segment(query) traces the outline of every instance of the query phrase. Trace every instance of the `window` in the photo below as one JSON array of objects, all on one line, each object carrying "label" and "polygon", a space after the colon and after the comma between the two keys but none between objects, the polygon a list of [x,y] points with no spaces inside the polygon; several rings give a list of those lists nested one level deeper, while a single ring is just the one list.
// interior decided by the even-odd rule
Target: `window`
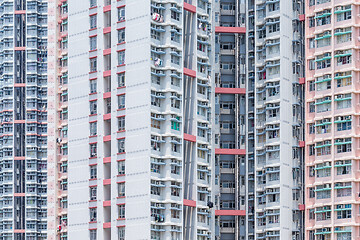
[{"label": "window", "polygon": [[314,134],[315,132],[315,125],[312,123],[311,123],[308,125],[309,129],[309,134]]},{"label": "window", "polygon": [[90,230],[90,240],[97,240],[97,230]]},{"label": "window", "polygon": [[90,136],[94,136],[97,135],[97,122],[94,122],[90,123]]},{"label": "window", "polygon": [[118,208],[118,218],[120,219],[124,219],[125,217],[125,205],[119,205]]},{"label": "window", "polygon": [[90,157],[96,157],[97,155],[97,143],[94,143],[90,144]]},{"label": "window", "polygon": [[335,166],[337,174],[338,175],[343,175],[350,174],[351,172],[352,163],[351,160],[339,160],[341,161],[337,161],[335,162]]},{"label": "window", "polygon": [[352,72],[350,71],[346,71],[348,72],[341,72],[335,73],[335,78],[337,82],[337,88],[344,87],[352,85]]},{"label": "window", "polygon": [[315,91],[315,81],[313,80],[311,81],[309,81],[308,84],[309,91]]},{"label": "window", "polygon": [[96,222],[97,220],[97,208],[90,208],[90,222]]},{"label": "window", "polygon": [[315,70],[315,60],[314,59],[310,59],[308,62],[309,68],[309,70]]},{"label": "window", "polygon": [[97,6],[97,0],[90,0],[90,7],[94,7]]},{"label": "window", "polygon": [[344,197],[351,196],[352,194],[352,183],[350,182],[337,182],[336,184],[335,182],[335,187],[334,187],[336,191],[336,197]]},{"label": "window", "polygon": [[331,140],[324,140],[326,141],[317,142],[315,147],[316,153],[317,156],[330,155],[331,153],[331,148],[332,144]]},{"label": "window", "polygon": [[125,51],[122,51],[118,52],[118,65],[124,65],[125,63]]},{"label": "window", "polygon": [[276,11],[280,9],[280,3],[278,2],[274,3],[272,3],[268,4],[269,12],[271,12]]},{"label": "window", "polygon": [[352,214],[351,204],[338,204],[340,205],[336,205],[337,219],[342,219],[351,218]]},{"label": "window", "polygon": [[119,95],[118,98],[118,109],[124,109],[125,107],[125,94],[121,95]]},{"label": "window", "polygon": [[119,29],[118,32],[118,41],[119,45],[120,43],[124,43],[125,41],[125,29]]},{"label": "window", "polygon": [[309,102],[309,113],[311,113],[315,112],[315,102]]},{"label": "window", "polygon": [[119,139],[118,142],[118,153],[124,153],[125,151],[125,139]]},{"label": "window", "polygon": [[339,6],[335,7],[334,12],[337,16],[337,22],[351,19],[352,15],[352,9],[351,5],[346,5],[348,6]]},{"label": "window", "polygon": [[314,17],[309,17],[308,21],[309,23],[309,28],[315,27],[315,21]]},{"label": "window", "polygon": [[268,26],[269,24],[268,28],[268,32],[271,33],[277,32],[280,31],[280,22],[279,18],[274,18],[276,19],[268,19],[267,24]]},{"label": "window", "polygon": [[326,112],[331,110],[332,97],[331,96],[327,96],[322,98],[316,99],[316,104],[315,102],[316,108],[316,112],[319,113]]},{"label": "window", "polygon": [[315,48],[315,38],[310,38],[308,39],[309,43],[309,48],[311,49]]},{"label": "window", "polygon": [[331,128],[332,124],[331,118],[325,118],[321,120],[317,120],[315,125],[316,127],[316,134],[322,134],[329,133],[331,132]]},{"label": "window", "polygon": [[90,29],[94,29],[97,28],[97,15],[94,15],[90,16]]},{"label": "window", "polygon": [[343,65],[350,64],[352,61],[352,49],[347,49],[349,50],[339,50],[335,52],[335,56],[337,66],[341,66]]},{"label": "window", "polygon": [[91,101],[90,104],[90,115],[97,114],[97,101]]},{"label": "window", "polygon": [[90,93],[96,93],[97,91],[97,80],[96,79],[94,80],[90,80]]},{"label": "window", "polygon": [[316,186],[316,199],[327,199],[331,197],[331,184],[323,184],[325,185],[320,185]]},{"label": "window", "polygon": [[314,177],[315,175],[315,171],[314,166],[310,166],[309,169],[309,177]]},{"label": "window", "polygon": [[321,91],[331,89],[331,85],[332,77],[330,74],[327,74],[320,77],[317,77],[315,82],[316,84],[316,91]]},{"label": "window", "polygon": [[118,183],[118,197],[124,197],[125,195],[125,182],[121,182],[123,183]]},{"label": "window", "polygon": [[124,21],[125,19],[125,7],[120,7],[122,8],[118,8],[118,21]]},{"label": "window", "polygon": [[118,83],[118,87],[124,87],[125,85],[125,73],[118,73],[117,76]]},{"label": "window", "polygon": [[335,33],[334,34],[336,37],[336,42],[337,44],[341,44],[346,42],[350,42],[352,39],[352,28],[350,27],[346,27],[348,28],[341,28],[335,29]]},{"label": "window", "polygon": [[118,120],[118,131],[124,131],[125,129],[125,117],[123,116],[124,117],[119,117]]},{"label": "window", "polygon": [[318,34],[316,34],[316,39],[315,37],[316,43],[316,47],[318,48],[327,47],[325,46],[330,46],[331,42],[331,39],[332,35],[331,31],[325,31],[325,32]]},{"label": "window", "polygon": [[315,210],[313,209],[309,209],[309,220],[315,219],[315,212],[314,214]]},{"label": "window", "polygon": [[118,164],[118,175],[125,175],[125,161],[119,161]]},{"label": "window", "polygon": [[338,138],[340,139],[335,139],[335,144],[337,147],[337,153],[351,152],[352,150],[352,139],[350,138]]},{"label": "window", "polygon": [[316,24],[317,26],[321,26],[326,25],[331,23],[331,9],[327,9],[323,11],[321,11],[316,13]]},{"label": "window", "polygon": [[317,56],[315,61],[316,63],[316,68],[320,70],[321,69],[323,69],[331,67],[331,53],[324,53],[324,54]]},{"label": "window", "polygon": [[352,98],[351,93],[347,93],[349,94],[340,94],[335,96],[336,108],[337,109],[341,109],[350,108],[351,106]]},{"label": "window", "polygon": [[180,13],[178,11],[180,10],[175,11],[171,10],[171,18],[177,21],[179,21],[180,17]]},{"label": "window", "polygon": [[90,37],[90,50],[96,50],[97,48],[97,38],[95,35],[94,37]]},{"label": "window", "polygon": [[96,72],[97,70],[97,58],[95,57],[96,58],[91,58],[90,61],[90,72]]},{"label": "window", "polygon": [[96,200],[97,198],[97,187],[90,187],[90,200]]},{"label": "window", "polygon": [[339,116],[335,119],[334,123],[336,123],[337,127],[337,131],[343,131],[350,130],[351,128],[352,117],[350,116]]},{"label": "window", "polygon": [[316,171],[316,177],[319,178],[323,177],[327,177],[331,176],[331,171],[332,165],[331,167],[331,162],[324,162],[326,163],[317,164],[315,169]]},{"label": "window", "polygon": [[331,219],[331,206],[324,206],[322,207],[316,207],[316,221],[320,221],[327,220]]},{"label": "window", "polygon": [[96,179],[97,177],[97,165],[94,165],[90,166],[90,179]]},{"label": "window", "polygon": [[309,198],[314,198],[315,196],[315,188],[311,187],[309,189]]},{"label": "window", "polygon": [[118,230],[118,240],[125,240],[125,227],[119,227]]}]

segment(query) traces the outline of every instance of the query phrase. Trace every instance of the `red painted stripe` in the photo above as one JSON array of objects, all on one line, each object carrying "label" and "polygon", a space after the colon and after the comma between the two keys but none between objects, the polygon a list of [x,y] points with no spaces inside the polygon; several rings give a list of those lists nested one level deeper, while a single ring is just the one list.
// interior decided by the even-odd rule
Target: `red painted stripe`
[{"label": "red painted stripe", "polygon": [[111,222],[105,222],[107,223],[103,223],[103,227],[104,229],[111,228]]},{"label": "red painted stripe", "polygon": [[299,21],[305,21],[305,14],[301,14],[300,16],[299,14]]},{"label": "red painted stripe", "polygon": [[244,155],[246,154],[246,150],[244,149],[221,149],[217,148],[216,150],[215,148],[215,154],[224,155]]},{"label": "red painted stripe", "polygon": [[25,123],[25,120],[14,120],[14,123],[17,124],[21,124]]},{"label": "red painted stripe", "polygon": [[14,157],[14,160],[25,160],[25,156],[21,157]]},{"label": "red painted stripe", "polygon": [[244,33],[242,34],[246,33],[246,28],[244,27],[225,27],[217,26],[219,27],[215,27],[215,32],[218,33]]},{"label": "red painted stripe", "polygon": [[111,32],[111,27],[106,27],[103,29],[103,33],[106,34]]},{"label": "red painted stripe", "polygon": [[300,211],[304,211],[305,209],[305,204],[299,204],[298,206]]},{"label": "red painted stripe", "polygon": [[299,78],[299,84],[305,84],[305,78]]},{"label": "red painted stripe", "polygon": [[111,70],[108,70],[103,72],[103,77],[106,77],[111,76]]},{"label": "red painted stripe", "polygon": [[103,201],[103,205],[104,207],[108,207],[111,206],[111,201],[109,200],[107,201]]},{"label": "red painted stripe", "polygon": [[188,3],[184,2],[183,5],[184,9],[187,11],[194,13],[196,13],[196,7]]},{"label": "red painted stripe", "polygon": [[112,119],[111,118],[111,113],[103,115],[103,119],[106,120]]},{"label": "red painted stripe", "polygon": [[25,229],[14,229],[14,233],[25,233]]},{"label": "red painted stripe", "polygon": [[246,89],[244,88],[226,88],[216,87],[215,89],[215,93],[222,94],[246,94]]},{"label": "red painted stripe", "polygon": [[25,197],[25,193],[14,193],[14,197]]},{"label": "red painted stripe", "polygon": [[103,97],[104,99],[111,98],[111,92],[107,92],[103,94]]},{"label": "red painted stripe", "polygon": [[103,185],[111,185],[111,179],[104,179],[103,181]]},{"label": "red painted stripe", "polygon": [[303,148],[304,146],[305,148],[305,141],[299,141],[299,147]]},{"label": "red painted stripe", "polygon": [[104,165],[106,163],[111,163],[111,157],[104,157],[103,160]]},{"label": "red painted stripe", "polygon": [[192,142],[196,142],[196,136],[185,133],[184,134],[184,140],[187,141]]},{"label": "red painted stripe", "polygon": [[108,135],[103,137],[103,141],[106,142],[111,141],[111,135]]},{"label": "red painted stripe", "polygon": [[108,5],[103,7],[103,12],[106,12],[111,11],[111,5]]},{"label": "red painted stripe", "polygon": [[196,207],[196,201],[185,199],[183,201],[183,205],[186,206],[192,207]]},{"label": "red painted stripe", "polygon": [[244,210],[215,210],[215,215],[218,216],[246,216],[246,211]]},{"label": "red painted stripe", "polygon": [[14,50],[17,51],[25,51],[26,49],[26,47],[15,47]]},{"label": "red painted stripe", "polygon": [[103,49],[103,54],[104,56],[107,55],[111,54],[111,48],[109,48],[104,50]]},{"label": "red painted stripe", "polygon": [[15,14],[26,14],[26,10],[17,10],[16,9]]},{"label": "red painted stripe", "polygon": [[183,71],[184,75],[191,77],[196,78],[196,71],[186,68],[184,68]]}]

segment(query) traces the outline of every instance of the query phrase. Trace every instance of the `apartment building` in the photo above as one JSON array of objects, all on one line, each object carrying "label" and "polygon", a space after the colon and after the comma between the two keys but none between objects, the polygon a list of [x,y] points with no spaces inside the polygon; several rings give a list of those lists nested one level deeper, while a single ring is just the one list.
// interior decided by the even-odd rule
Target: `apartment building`
[{"label": "apartment building", "polygon": [[67,50],[68,46],[68,36],[67,32],[68,28],[68,5],[67,0],[59,0],[55,1],[48,1],[47,18],[48,25],[47,38],[47,47],[48,51],[47,62],[47,75],[48,79],[47,84],[48,91],[47,106],[48,119],[47,120],[48,129],[47,133],[48,137],[47,184],[47,239],[52,240],[67,240],[67,225],[68,221],[67,214],[67,191],[68,187],[67,168],[68,143],[67,139],[68,123],[68,90],[67,86],[68,82],[68,54]]},{"label": "apartment building", "polygon": [[359,208],[359,185],[358,181],[359,175],[359,131],[359,96],[358,92],[359,86],[359,55],[359,31],[358,22],[359,6],[358,1],[321,0],[323,1],[306,1],[306,121],[306,189],[305,193],[306,199],[306,226],[306,240],[331,239],[358,239],[360,235],[358,222]]},{"label": "apartment building", "polygon": [[246,177],[246,120],[246,72],[245,65],[246,55],[245,2],[237,1],[216,1],[214,7],[215,31],[215,85],[216,102],[215,115],[216,119],[215,136],[215,159],[216,167],[215,178],[217,179],[216,206],[216,218],[218,223],[216,227],[217,239],[245,239],[246,235],[246,189],[245,185]]},{"label": "apartment building", "polygon": [[247,163],[246,173],[247,178],[248,223],[248,239],[303,239],[303,180],[304,148],[304,133],[303,124],[304,112],[303,107],[304,59],[303,34],[304,14],[303,1],[248,1],[247,11],[247,49],[246,53],[247,69],[247,111],[246,115],[248,132]]},{"label": "apartment building", "polygon": [[69,26],[69,97],[68,214],[69,218],[68,233],[69,239],[128,239],[215,239],[215,201],[213,187],[216,180],[213,176],[215,151],[213,125],[215,117],[213,113],[215,90],[213,66],[214,44],[212,3],[208,1],[160,1],[150,0],[126,1],[92,0],[88,1],[69,0],[69,21],[76,23]]},{"label": "apartment building", "polygon": [[[58,211],[54,210],[58,204],[58,178],[56,164],[59,159],[59,149],[56,145],[56,137],[59,133],[57,112],[59,107],[66,103],[65,96],[62,102],[58,100],[57,82],[59,61],[57,48],[58,18],[60,11],[66,12],[66,1],[40,1],[24,0],[6,1],[2,0],[0,4],[1,24],[0,39],[1,37],[0,54],[1,93],[0,100],[1,141],[0,196],[1,215],[0,238],[6,240],[14,239],[18,240],[33,239],[56,239],[52,236],[48,236],[47,232],[52,229],[55,231],[59,221]],[[62,150],[64,156],[67,150]],[[64,181],[63,189],[64,191],[66,181]],[[50,207],[51,211],[46,210]]]}]

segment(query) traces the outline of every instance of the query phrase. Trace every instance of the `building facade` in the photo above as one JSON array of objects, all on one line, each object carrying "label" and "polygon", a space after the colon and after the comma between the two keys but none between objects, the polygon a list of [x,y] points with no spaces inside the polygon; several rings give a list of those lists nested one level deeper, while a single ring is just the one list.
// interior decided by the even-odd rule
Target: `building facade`
[{"label": "building facade", "polygon": [[215,113],[216,120],[215,135],[215,154],[217,189],[216,213],[217,223],[216,230],[218,239],[245,239],[246,235],[246,177],[246,120],[246,71],[245,67],[246,51],[245,4],[244,2],[238,1],[216,1],[214,7],[215,31],[215,85],[216,102]]},{"label": "building facade", "polygon": [[254,231],[248,239],[303,239],[303,180],[302,167],[304,163],[303,149],[304,143],[304,136],[303,121],[304,117],[303,102],[304,57],[303,36],[303,1],[249,1],[247,8],[247,77],[247,102],[248,140],[254,138],[254,144],[248,143],[247,155],[248,163],[246,174],[249,178],[247,182],[249,220],[248,224],[249,234]]},{"label": "building facade", "polygon": [[306,172],[306,240],[327,239],[359,239],[358,213],[359,209],[359,185],[358,180],[359,137],[358,128],[359,96],[358,92],[359,84],[358,77],[359,73],[358,56],[359,29],[357,24],[359,9],[358,1],[339,1],[326,0],[322,1],[306,1],[306,116]]},{"label": "building facade", "polygon": [[[0,1],[1,27],[0,35],[1,41],[0,49],[1,109],[1,155],[1,189],[0,194],[1,215],[0,238],[21,240],[30,239],[56,239],[48,236],[48,227],[55,229],[57,218],[55,211],[48,213],[47,208],[58,205],[58,195],[55,191],[57,182],[53,181],[48,186],[48,179],[56,174],[56,167],[52,164],[59,160],[56,148],[57,120],[56,112],[59,103],[57,91],[54,86],[56,82],[57,48],[48,42],[57,42],[57,20],[61,3],[53,1],[45,1],[17,0],[15,1]],[[54,216],[52,225],[49,216]],[[48,38],[50,31],[52,36]]]},{"label": "building facade", "polygon": [[78,23],[69,26],[69,185],[68,193],[69,239],[117,239],[135,239],[140,236],[145,239],[215,239],[214,177],[212,173],[214,169],[213,126],[215,115],[213,111],[215,93],[212,68],[214,48],[213,43],[212,4],[208,1],[151,1],[147,0],[133,1],[83,1],[69,0],[69,21]]}]

